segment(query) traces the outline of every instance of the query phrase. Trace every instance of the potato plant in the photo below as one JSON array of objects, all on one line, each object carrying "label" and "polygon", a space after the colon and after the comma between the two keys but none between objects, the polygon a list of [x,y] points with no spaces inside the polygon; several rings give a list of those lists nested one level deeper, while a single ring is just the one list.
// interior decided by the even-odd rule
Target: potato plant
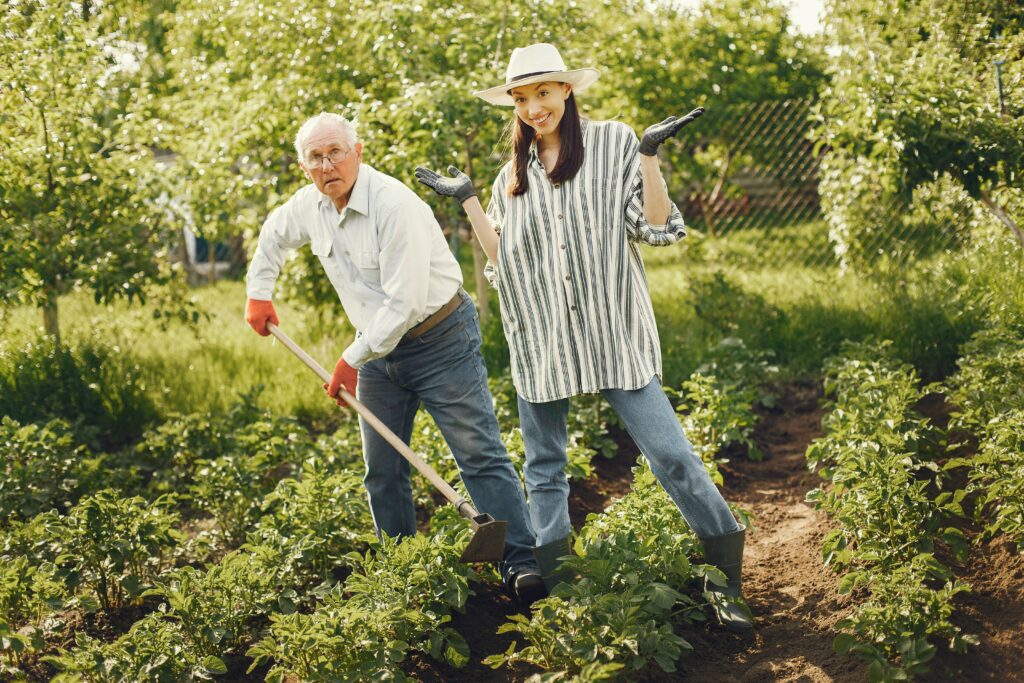
[{"label": "potato plant", "polygon": [[74,432],[65,420],[52,420],[44,424],[21,424],[5,415],[0,421],[0,518],[0,527],[15,519],[26,520],[50,509],[57,509],[62,513],[98,480],[100,459],[92,455],[86,447],[75,443]]},{"label": "potato plant", "polygon": [[1019,382],[1005,380],[1024,375],[1024,335],[1007,327],[996,327],[977,334],[965,347],[958,371],[947,383],[951,386],[949,397],[956,407],[951,423],[978,442],[977,453],[970,457],[952,459],[945,465],[948,469],[968,467],[969,491],[977,496],[974,511],[976,521],[984,525],[984,532],[978,539],[987,539],[1003,533],[1024,552],[1024,440],[1021,435],[1021,426],[1024,422],[1024,393]]},{"label": "potato plant", "polygon": [[458,561],[459,550],[466,540],[462,534],[419,535],[399,543],[386,538],[375,551],[367,552],[351,576],[344,583],[322,593],[320,602],[312,613],[272,614],[268,635],[250,648],[247,654],[255,660],[249,671],[263,663],[273,662],[266,680],[281,682],[293,677],[306,681],[406,680],[398,666],[410,649],[421,650],[459,667],[468,662],[469,651],[463,638],[447,625],[452,610],[462,610],[468,596],[472,570]]},{"label": "potato plant", "polygon": [[253,544],[286,548],[294,559],[297,571],[310,580],[329,581],[335,568],[351,565],[350,552],[362,549],[375,538],[372,531],[373,527],[360,471],[344,470],[332,475],[308,461],[299,479],[284,479],[262,502],[262,518],[247,538]]},{"label": "potato plant", "polygon": [[726,580],[719,570],[694,563],[690,558],[700,556],[699,543],[647,466],[642,463],[635,469],[634,489],[600,515],[591,514],[575,543],[576,555],[565,563],[579,578],[556,589],[554,595],[537,603],[530,616],[514,615],[498,631],[516,633],[526,641],[520,648],[517,640],[505,653],[489,657],[484,661],[495,668],[522,661],[544,668],[550,678],[580,676],[593,681],[612,680],[655,664],[665,672],[675,671],[675,663],[691,646],[673,630],[676,625],[704,620],[700,586],[705,575],[720,584]]},{"label": "potato plant", "polygon": [[968,590],[934,554],[941,547],[962,560],[966,557],[966,537],[951,521],[962,515],[963,491],[941,491],[948,482],[934,458],[941,453],[942,435],[912,408],[932,387],[920,388],[915,371],[885,358],[884,347],[847,347],[846,354],[827,363],[826,392],[833,397],[823,424],[826,433],[807,449],[808,464],[831,483],[809,493],[807,498],[839,522],[840,528],[826,537],[823,546],[824,562],[843,574],[838,588],[842,594],[861,588],[868,596],[852,616],[839,622],[835,648],[840,653],[856,653],[868,662],[872,681],[904,680],[924,672],[935,651],[934,641],[942,637],[957,651],[976,641],[950,622],[955,595]]},{"label": "potato plant", "polygon": [[45,617],[63,608],[69,592],[57,574],[56,567],[49,562],[34,567],[24,556],[16,557],[5,557],[0,565],[0,674],[14,677],[17,673],[21,658],[24,654],[39,650],[43,645],[44,632],[40,625]]},{"label": "potato plant", "polygon": [[51,517],[46,533],[57,555],[54,561],[70,587],[87,586],[105,610],[140,602],[142,595],[166,566],[166,556],[183,538],[177,527],[179,520],[173,495],[164,495],[150,504],[140,497],[124,498],[115,490],[105,489],[85,498],[63,518]]}]

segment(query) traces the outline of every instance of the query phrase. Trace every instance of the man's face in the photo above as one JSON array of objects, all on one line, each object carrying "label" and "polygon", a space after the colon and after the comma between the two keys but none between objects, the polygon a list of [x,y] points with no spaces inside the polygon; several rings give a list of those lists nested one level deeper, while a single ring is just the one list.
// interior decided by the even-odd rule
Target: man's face
[{"label": "man's face", "polygon": [[[299,162],[306,176],[314,182],[320,192],[334,200],[336,204],[340,200],[346,203],[357,178],[361,157],[362,148],[361,143],[356,143],[354,147],[349,146],[341,129],[336,123],[326,122],[315,127],[305,144],[304,158]],[[336,163],[331,163],[330,158],[341,157]]]}]

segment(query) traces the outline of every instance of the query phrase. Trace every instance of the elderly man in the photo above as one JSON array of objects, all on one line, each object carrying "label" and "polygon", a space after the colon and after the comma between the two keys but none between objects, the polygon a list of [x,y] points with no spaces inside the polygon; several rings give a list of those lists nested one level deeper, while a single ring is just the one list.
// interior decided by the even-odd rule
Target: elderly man
[{"label": "elderly man", "polygon": [[[546,594],[533,557],[534,540],[521,484],[502,444],[480,349],[481,336],[473,302],[461,288],[462,274],[428,205],[402,183],[362,162],[362,148],[353,125],[341,116],[324,112],[303,123],[294,142],[302,172],[311,181],[270,214],[263,227],[247,276],[246,322],[259,334],[268,335],[267,322],[279,323],[270,298],[287,251],[310,243],[358,334],[335,365],[328,393],[342,406],[338,393],[341,387],[352,393],[408,444],[415,416],[421,401],[437,424],[454,455],[468,491],[478,509],[508,523],[507,540],[501,570],[506,587],[517,601],[526,605]],[[378,535],[407,536],[417,532],[408,462],[364,421],[361,426],[368,498]]]}]

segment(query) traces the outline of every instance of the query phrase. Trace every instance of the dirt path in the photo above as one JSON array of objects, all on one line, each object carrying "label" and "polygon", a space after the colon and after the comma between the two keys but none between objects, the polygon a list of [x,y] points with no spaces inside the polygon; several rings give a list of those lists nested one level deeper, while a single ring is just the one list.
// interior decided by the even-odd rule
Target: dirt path
[{"label": "dirt path", "polygon": [[745,594],[757,620],[756,634],[743,638],[713,628],[686,635],[694,646],[694,655],[681,661],[681,675],[663,680],[750,681],[866,681],[867,668],[856,660],[833,653],[831,626],[853,608],[849,601],[836,593],[836,578],[823,567],[820,554],[821,540],[832,529],[826,516],[804,502],[805,493],[819,485],[820,479],[806,469],[805,452],[809,443],[822,432],[819,387],[809,384],[788,386],[775,410],[762,415],[754,437],[766,456],[763,462],[751,462],[741,454],[724,467],[727,499],[754,514],[755,533],[749,536],[745,559]]},{"label": "dirt path", "polygon": [[[682,632],[695,650],[679,662],[679,673],[666,674],[657,669],[631,679],[636,681],[847,682],[868,680],[867,667],[855,658],[833,653],[834,624],[853,610],[853,602],[836,592],[837,579],[822,563],[820,551],[823,538],[833,527],[826,516],[803,501],[807,492],[822,483],[819,477],[806,469],[805,452],[809,443],[821,433],[820,386],[811,382],[780,387],[778,407],[762,414],[754,437],[766,456],[763,462],[752,462],[739,453],[724,467],[726,499],[753,513],[756,530],[749,536],[745,560],[745,593],[757,620],[756,634],[740,637],[710,625]],[[941,651],[922,681],[1024,681],[1024,648],[1021,644],[1024,605],[1024,558],[1006,543],[972,548],[972,563],[957,572],[976,589],[958,602],[957,624],[981,638],[981,644],[964,655]],[[405,671],[423,681],[486,682],[523,681],[534,671],[527,668],[494,671],[479,664],[480,658],[505,650],[514,638],[494,632],[517,607],[495,586],[484,584],[468,604],[466,615],[457,615],[452,625],[468,639],[474,661],[461,671],[422,657],[414,657]],[[573,523],[579,527],[589,512],[599,512],[614,497],[628,492],[631,466],[638,452],[627,436],[620,435],[620,452],[612,461],[595,460],[596,476],[585,482],[574,482],[570,501]]]}]

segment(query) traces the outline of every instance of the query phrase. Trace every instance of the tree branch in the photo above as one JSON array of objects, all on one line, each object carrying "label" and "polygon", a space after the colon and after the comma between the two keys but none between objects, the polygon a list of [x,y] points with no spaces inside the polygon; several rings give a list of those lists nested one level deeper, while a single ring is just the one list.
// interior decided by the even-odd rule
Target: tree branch
[{"label": "tree branch", "polygon": [[1000,206],[994,200],[988,193],[982,191],[980,197],[984,205],[1006,226],[1011,230],[1022,247],[1024,247],[1024,232],[1007,212]]}]

